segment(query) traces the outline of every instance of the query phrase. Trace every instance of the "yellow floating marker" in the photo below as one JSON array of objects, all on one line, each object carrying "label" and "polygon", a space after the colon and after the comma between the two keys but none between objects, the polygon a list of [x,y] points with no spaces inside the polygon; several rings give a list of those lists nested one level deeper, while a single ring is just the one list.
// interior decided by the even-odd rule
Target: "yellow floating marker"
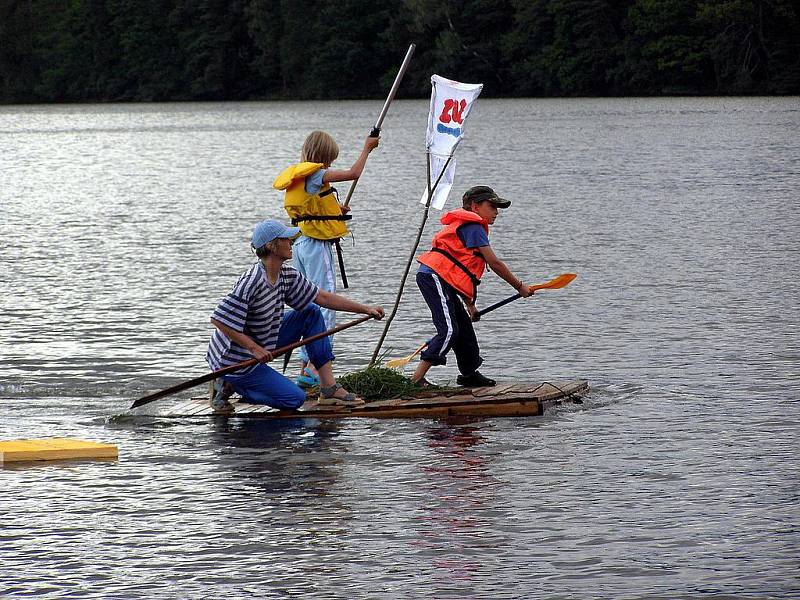
[{"label": "yellow floating marker", "polygon": [[52,438],[46,439],[0,441],[0,464],[11,462],[28,461],[39,461],[73,459],[106,458],[118,458],[118,449],[116,445],[65,438]]}]

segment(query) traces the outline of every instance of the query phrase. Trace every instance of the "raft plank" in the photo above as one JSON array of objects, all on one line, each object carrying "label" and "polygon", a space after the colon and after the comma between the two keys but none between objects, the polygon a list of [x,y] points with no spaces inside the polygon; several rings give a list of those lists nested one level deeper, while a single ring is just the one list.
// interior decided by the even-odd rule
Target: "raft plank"
[{"label": "raft plank", "polygon": [[[453,416],[519,416],[540,415],[551,406],[579,399],[588,389],[588,382],[583,379],[574,381],[533,383],[527,382],[508,383],[488,388],[443,390],[439,393],[427,390],[414,397],[408,397],[373,401],[356,408],[320,406],[315,396],[311,396],[298,411],[281,411],[265,406],[240,402],[238,398],[232,398],[236,411],[225,418],[261,418],[265,419],[366,417],[375,418],[437,418]],[[209,405],[208,398],[204,396],[167,408],[153,407],[154,413],[138,413],[165,418],[194,417],[216,417]]]},{"label": "raft plank", "polygon": [[512,384],[500,384],[496,386],[488,387],[475,388],[473,395],[477,397],[481,397],[490,396],[495,397],[503,394],[510,390],[520,388],[519,384],[510,383]]},{"label": "raft plank", "polygon": [[195,416],[204,415],[211,412],[210,405],[208,399],[203,398],[198,402],[196,402],[178,414],[183,414],[185,416]]},{"label": "raft plank", "polygon": [[270,409],[271,408],[263,405],[251,404],[242,402],[238,401],[232,401],[236,411],[242,414],[247,414],[257,412],[262,412],[266,409]]},{"label": "raft plank", "polygon": [[185,400],[178,404],[173,406],[172,410],[177,413],[187,413],[190,411],[196,410],[199,406],[197,399],[193,398],[194,399]]},{"label": "raft plank", "polygon": [[115,445],[68,438],[51,438],[47,439],[40,439],[5,441],[0,441],[0,464],[6,462],[37,461],[94,458],[118,458],[118,449]]}]

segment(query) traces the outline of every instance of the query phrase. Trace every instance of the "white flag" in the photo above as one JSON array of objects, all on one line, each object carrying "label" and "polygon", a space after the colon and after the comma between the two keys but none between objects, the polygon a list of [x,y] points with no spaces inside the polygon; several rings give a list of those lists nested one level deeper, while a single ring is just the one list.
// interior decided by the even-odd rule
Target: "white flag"
[{"label": "white flag", "polygon": [[[446,79],[434,74],[431,78],[432,89],[426,141],[431,163],[431,186],[438,179],[447,160],[453,153],[463,137],[465,121],[475,101],[482,90],[483,84],[466,84]],[[441,178],[431,201],[431,206],[442,210],[452,187],[455,171],[455,160],[451,159],[446,172]],[[427,187],[421,200],[423,204],[427,203],[428,193]]]},{"label": "white flag", "polygon": [[[437,186],[433,193],[430,206],[440,210],[443,209],[453,184],[455,174],[456,162],[456,158],[451,158],[446,171],[441,177]],[[434,185],[441,174],[448,157],[431,154],[429,158],[431,165],[431,186]],[[421,204],[426,204],[428,197],[428,190],[426,187],[421,199]]]}]

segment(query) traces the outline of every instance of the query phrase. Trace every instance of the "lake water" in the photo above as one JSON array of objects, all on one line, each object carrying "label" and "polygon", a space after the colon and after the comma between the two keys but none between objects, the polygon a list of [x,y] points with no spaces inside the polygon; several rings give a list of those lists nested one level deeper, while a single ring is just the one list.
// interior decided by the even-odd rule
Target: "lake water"
[{"label": "lake water", "polygon": [[[503,381],[587,378],[593,390],[583,405],[558,408],[541,417],[446,422],[430,420],[167,421],[123,415],[136,397],[203,374],[210,312],[252,259],[247,243],[254,224],[265,217],[284,218],[281,195],[270,187],[277,172],[294,160],[308,131],[325,128],[341,143],[340,166],[353,161],[383,102],[182,104],[0,107],[0,438],[73,437],[116,443],[120,460],[0,468],[0,596],[128,598],[298,597],[361,598],[798,598],[800,345],[798,264],[800,245],[800,98],[669,99],[479,100],[467,123],[450,208],[470,185],[487,184],[514,201],[491,230],[494,250],[527,282],[540,282],[566,271],[580,274],[569,287],[507,305],[477,323],[487,374]],[[424,134],[428,102],[395,101],[352,200],[355,245],[345,244],[351,297],[391,307],[423,213],[418,200],[425,186]],[[388,358],[407,355],[431,334],[427,311],[411,277],[384,347]],[[383,326],[372,321],[336,336],[338,374],[364,367]],[[489,272],[478,304],[486,306],[513,292]],[[455,379],[454,365],[430,371],[438,384]],[[432,213],[421,243],[426,248],[439,220]]]}]

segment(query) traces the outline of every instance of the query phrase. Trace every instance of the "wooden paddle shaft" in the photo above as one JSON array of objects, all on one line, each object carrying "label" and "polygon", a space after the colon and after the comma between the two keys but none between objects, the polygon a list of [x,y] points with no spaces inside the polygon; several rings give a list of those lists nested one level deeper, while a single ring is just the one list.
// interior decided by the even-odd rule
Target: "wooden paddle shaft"
[{"label": "wooden paddle shaft", "polygon": [[[260,360],[253,358],[204,375],[138,399],[132,404],[131,409],[139,407],[161,398],[177,393],[239,370],[256,364]],[[333,328],[324,332],[310,336],[272,351],[273,359],[278,357],[297,348],[362,323],[374,317],[366,315],[355,320]]]}]

